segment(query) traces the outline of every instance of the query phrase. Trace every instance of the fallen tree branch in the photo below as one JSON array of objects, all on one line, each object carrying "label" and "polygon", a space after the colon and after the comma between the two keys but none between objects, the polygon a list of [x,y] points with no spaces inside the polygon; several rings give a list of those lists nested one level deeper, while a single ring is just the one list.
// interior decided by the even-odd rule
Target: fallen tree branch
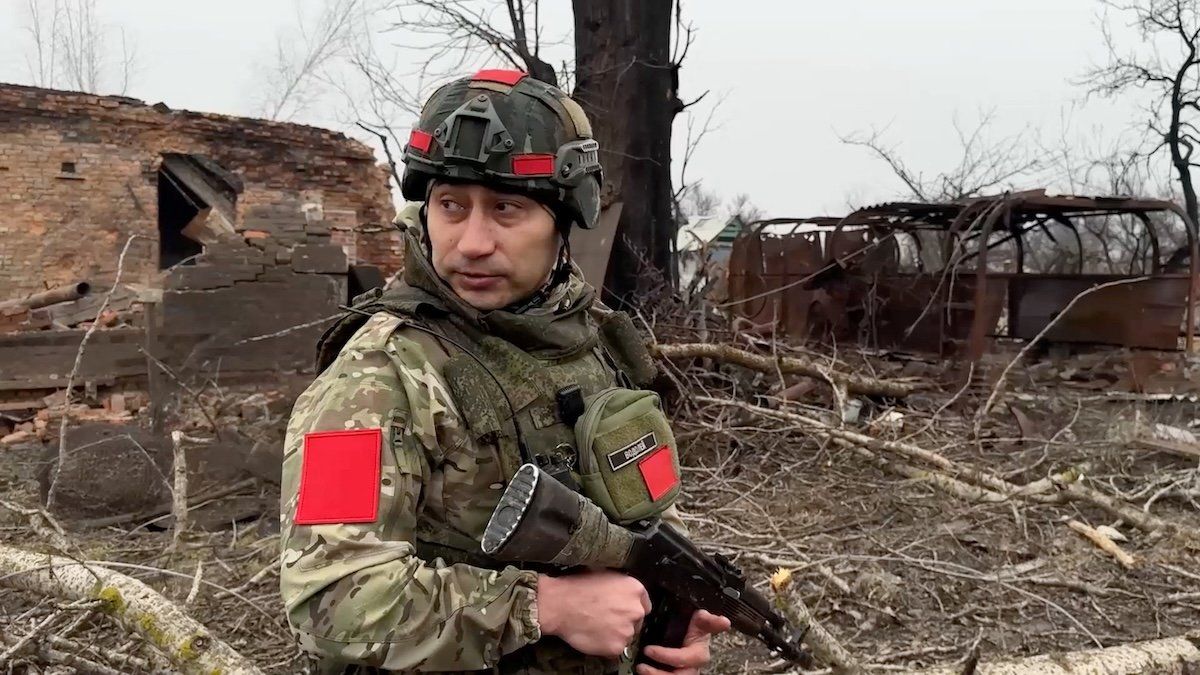
[{"label": "fallen tree branch", "polygon": [[141,581],[102,567],[86,565],[64,557],[30,552],[0,544],[0,586],[76,600],[86,599],[103,601],[96,610],[107,614],[160,650],[180,672],[197,675],[215,673],[262,673],[257,667],[211,633],[177,606]]},{"label": "fallen tree branch", "polygon": [[59,478],[63,464],[66,460],[66,434],[69,422],[74,384],[80,370],[87,343],[100,324],[99,318],[107,308],[115,290],[119,287],[124,270],[126,254],[134,240],[147,237],[135,234],[128,237],[118,258],[115,278],[96,314],[97,320],[93,321],[82,337],[70,372],[67,379],[63,407],[63,414],[60,422],[58,455],[53,467],[48,487],[45,507],[49,512],[54,510]]},{"label": "fallen tree branch", "polygon": [[[808,430],[850,449],[883,468],[911,479],[928,482],[950,493],[968,500],[996,502],[1005,500],[1012,496],[1020,496],[1037,501],[1054,501],[1036,495],[1023,493],[1022,487],[987,472],[964,466],[941,455],[906,443],[878,439],[849,430],[836,428],[811,417],[792,412],[772,409],[732,400],[697,396],[697,401],[736,407],[754,414],[802,425]],[[947,475],[888,460],[878,456],[879,451],[896,454],[927,463],[954,475]]]},{"label": "fallen tree branch", "polygon": [[1074,501],[1086,503],[1097,507],[1137,528],[1149,533],[1176,534],[1194,537],[1194,534],[1184,530],[1176,524],[1135,508],[1131,505],[1122,503],[1116,499],[1103,493],[1085,486],[1078,479],[1070,482],[1064,481],[1056,484],[1064,498]]},{"label": "fallen tree branch", "polygon": [[775,358],[756,354],[727,345],[694,343],[690,344],[659,344],[650,347],[652,354],[666,360],[678,360],[694,358],[709,358],[730,363],[769,374],[799,374],[845,386],[847,390],[854,393],[901,398],[921,389],[921,385],[917,383],[882,380],[853,373],[835,371],[809,360],[796,357],[783,357]]},{"label": "fallen tree branch", "polygon": [[866,448],[840,438],[830,438],[834,443],[846,448],[870,461],[881,469],[911,480],[926,483],[942,491],[967,501],[996,503],[1008,501],[1008,496],[976,485],[972,485],[947,475],[934,471],[920,469],[905,463],[889,460],[878,455]]},{"label": "fallen tree branch", "polygon": [[834,675],[857,675],[863,672],[858,660],[815,618],[793,588],[793,573],[784,567],[771,576],[771,587],[775,594],[775,605],[794,625],[808,627],[803,642],[810,647],[818,660],[830,666]]},{"label": "fallen tree branch", "polygon": [[19,653],[44,632],[56,621],[61,617],[62,613],[60,610],[51,614],[38,624],[23,637],[15,642],[6,650],[0,654],[0,665],[4,665],[8,663],[11,658]]},{"label": "fallen tree branch", "polygon": [[[1015,484],[987,472],[962,465],[936,453],[903,443],[878,439],[851,431],[833,427],[814,418],[791,412],[766,408],[738,401],[700,396],[696,401],[739,408],[757,415],[801,425],[815,434],[853,451],[883,469],[911,479],[925,482],[955,496],[971,501],[996,502],[1017,499],[1046,504],[1068,500],[1086,503],[1096,506],[1146,532],[1200,539],[1200,533],[1148,513],[1081,484],[1082,470],[1074,468],[1024,486]],[[954,475],[923,469],[882,457],[876,452],[887,452],[921,460]],[[1047,480],[1058,489],[1057,494],[1045,494]]]},{"label": "fallen tree branch", "polygon": [[1111,556],[1127,569],[1134,569],[1137,565],[1136,559],[1117,545],[1112,539],[1096,529],[1076,520],[1071,520],[1067,522],[1068,527],[1086,538],[1103,551]]},{"label": "fallen tree branch", "polygon": [[27,518],[33,531],[50,542],[55,547],[61,551],[67,551],[69,543],[62,528],[52,516],[43,508],[27,508],[6,500],[0,500],[0,506]]},{"label": "fallen tree branch", "polygon": [[[161,669],[155,668],[149,661],[135,656],[101,648],[94,644],[87,644],[67,639],[57,635],[49,635],[46,639],[50,647],[56,647],[63,650],[66,655],[82,659],[85,654],[128,668],[127,672],[148,673],[158,674],[162,673]],[[46,656],[44,649],[39,651],[39,655],[53,662],[57,662],[51,657]],[[83,666],[92,661],[83,660]]]},{"label": "fallen tree branch", "polygon": [[[978,675],[1082,675],[1096,673],[1138,673],[1146,675],[1192,673],[1192,667],[1200,664],[1200,634],[1193,633],[1185,636],[1125,644],[1101,649],[1077,651],[1064,654],[1050,654],[1003,661],[981,662],[974,671]],[[916,671],[920,675],[961,675],[961,665]]]},{"label": "fallen tree branch", "polygon": [[[100,675],[125,675],[122,671],[116,670],[107,666],[88,659],[74,652],[65,652],[54,649],[47,645],[39,643],[34,652],[38,657],[47,662],[72,667],[78,671]],[[0,634],[0,644],[10,644],[12,640]],[[50,641],[54,641],[54,636],[47,636]]]}]

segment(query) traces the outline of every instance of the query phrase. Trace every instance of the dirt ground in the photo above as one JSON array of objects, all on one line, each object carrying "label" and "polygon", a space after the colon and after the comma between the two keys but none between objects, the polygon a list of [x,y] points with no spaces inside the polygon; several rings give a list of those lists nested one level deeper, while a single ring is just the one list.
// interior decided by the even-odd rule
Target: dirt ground
[{"label": "dirt ground", "polygon": [[[781,567],[792,571],[792,589],[819,620],[873,671],[903,671],[963,662],[975,650],[983,660],[1082,649],[1173,636],[1200,629],[1200,471],[1197,459],[1136,443],[1130,429],[1161,423],[1184,429],[1200,423],[1200,405],[1180,386],[1175,397],[1130,396],[1116,391],[1109,363],[1085,356],[1044,359],[1013,369],[994,410],[976,425],[976,415],[1014,351],[993,355],[966,379],[964,368],[899,355],[843,353],[839,361],[790,349],[788,355],[816,358],[836,369],[921,383],[924,389],[899,400],[846,393],[798,376],[760,373],[704,360],[671,363],[667,379],[690,394],[669,397],[684,458],[684,518],[702,546],[728,555],[744,568],[755,585],[769,595],[768,577]],[[169,555],[169,518],[86,528],[64,521],[73,555],[110,565],[157,588],[268,673],[296,673],[303,665],[283,623],[275,567],[278,538],[275,512],[247,517],[245,507],[207,518],[214,531],[193,533],[181,551]],[[971,470],[984,470],[1020,486],[1074,468],[1091,488],[1170,524],[1169,532],[1150,533],[1086,501],[1014,498],[984,503],[950,495],[929,479],[896,474],[896,456],[877,450],[882,463],[815,433],[810,425],[780,420],[729,405],[729,400],[807,415],[875,439],[905,441]],[[100,614],[84,615],[76,608],[66,613],[49,648],[82,654],[119,672],[167,670],[162,658]],[[21,508],[37,505],[40,448],[37,443],[0,448],[0,499]],[[0,635],[20,639],[63,604],[23,592],[0,592]],[[784,672],[791,668],[741,636],[720,637],[711,673]],[[28,516],[0,507],[0,543],[48,551],[51,544],[31,529]],[[1070,520],[1105,529],[1136,562],[1128,569],[1066,525]],[[71,672],[28,650],[15,658],[16,672]],[[260,480],[242,491],[238,499],[274,504],[276,487]],[[196,510],[228,509],[228,496]],[[778,393],[799,391],[795,401],[781,402]],[[1194,380],[1183,358],[1184,380]],[[192,591],[199,566],[201,584]]]}]

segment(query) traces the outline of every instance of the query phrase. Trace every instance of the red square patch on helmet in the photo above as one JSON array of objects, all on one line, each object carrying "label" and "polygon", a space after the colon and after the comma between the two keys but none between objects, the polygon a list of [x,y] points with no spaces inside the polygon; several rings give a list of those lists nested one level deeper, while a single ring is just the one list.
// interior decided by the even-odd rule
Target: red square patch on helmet
[{"label": "red square patch on helmet", "polygon": [[537,176],[554,174],[554,154],[545,154],[535,153],[516,155],[512,157],[512,173],[518,175],[530,175]]},{"label": "red square patch on helmet", "polygon": [[475,73],[471,80],[478,81],[487,81],[512,86],[516,84],[528,75],[524,71],[505,69],[482,69]]},{"label": "red square patch on helmet", "polygon": [[652,500],[657,500],[664,496],[680,482],[674,467],[673,457],[670,447],[666,445],[662,445],[653,452],[638,462],[638,466]]},{"label": "red square patch on helmet", "polygon": [[300,525],[337,524],[374,522],[378,516],[380,468],[382,445],[382,430],[377,428],[342,431],[313,432],[305,435],[304,441],[298,502],[294,523]]},{"label": "red square patch on helmet", "polygon": [[433,135],[418,129],[414,129],[410,131],[409,146],[423,153],[428,153],[433,141]]}]

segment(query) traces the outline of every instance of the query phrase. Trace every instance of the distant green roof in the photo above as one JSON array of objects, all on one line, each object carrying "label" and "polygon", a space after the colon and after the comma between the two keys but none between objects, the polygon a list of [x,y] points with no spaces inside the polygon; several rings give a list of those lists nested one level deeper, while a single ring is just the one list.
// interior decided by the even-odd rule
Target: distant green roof
[{"label": "distant green roof", "polygon": [[728,221],[723,229],[719,232],[714,241],[725,243],[731,243],[740,235],[744,228],[744,224],[740,216],[734,215]]},{"label": "distant green roof", "polygon": [[744,224],[739,216],[724,214],[694,217],[687,223],[680,227],[677,236],[677,250],[682,251],[699,249],[703,246],[712,244],[729,245],[742,232]]}]

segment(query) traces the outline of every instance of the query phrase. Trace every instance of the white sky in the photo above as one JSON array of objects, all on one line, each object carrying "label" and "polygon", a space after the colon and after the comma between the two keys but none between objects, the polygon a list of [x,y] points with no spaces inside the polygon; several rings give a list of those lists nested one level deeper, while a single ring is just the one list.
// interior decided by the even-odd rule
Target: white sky
[{"label": "white sky", "polygon": [[[1103,57],[1097,0],[849,0],[816,3],[812,0],[687,0],[684,13],[699,31],[680,76],[685,100],[712,89],[696,113],[703,118],[708,103],[724,97],[715,119],[721,125],[706,137],[687,173],[726,198],[745,192],[771,216],[842,214],[848,203],[863,204],[900,196],[901,184],[863,149],[840,144],[839,137],[882,127],[914,168],[933,174],[959,158],[953,119],[972,127],[982,111],[994,111],[996,138],[1026,131],[1054,144],[1067,118],[1071,143],[1094,144],[1127,131],[1137,116],[1132,102],[1086,101],[1071,81]],[[210,0],[202,5],[177,1],[97,0],[104,23],[123,28],[136,45],[137,69],[128,95],[181,108],[235,114],[253,114],[263,67],[272,60],[277,37],[296,25],[296,0]],[[0,81],[28,83],[27,0],[0,0]],[[553,34],[569,31],[569,0],[546,0],[543,22]],[[295,120],[337,127],[336,115],[325,107]],[[311,15],[320,10],[321,0],[303,0],[303,10]],[[681,140],[685,126],[678,122],[675,139]],[[404,42],[403,33],[386,39]]]}]

